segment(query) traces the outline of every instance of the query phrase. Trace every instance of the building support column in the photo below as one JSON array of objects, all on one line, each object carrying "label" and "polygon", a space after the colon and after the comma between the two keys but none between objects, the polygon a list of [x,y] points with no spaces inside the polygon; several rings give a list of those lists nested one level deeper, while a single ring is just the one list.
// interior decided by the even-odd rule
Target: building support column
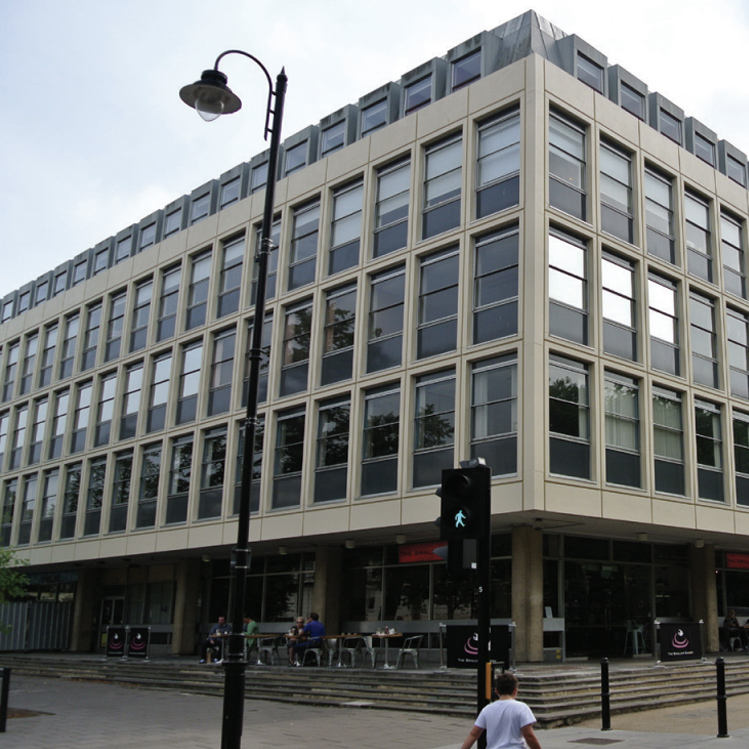
[{"label": "building support column", "polygon": [[186,559],[175,564],[175,595],[171,652],[175,655],[192,655],[195,651],[197,638],[196,634],[198,625],[198,601],[202,579],[200,559]]},{"label": "building support column", "polygon": [[691,586],[692,590],[693,614],[695,620],[704,622],[703,627],[706,652],[719,652],[718,608],[715,557],[715,549],[713,545],[706,544],[703,548],[690,547]]},{"label": "building support column", "polygon": [[99,570],[94,568],[83,568],[79,570],[73,609],[69,648],[73,652],[91,652],[95,647],[94,637],[97,626],[97,613]]},{"label": "building support column", "polygon": [[543,552],[542,533],[528,526],[514,528],[512,536],[512,618],[516,625],[515,634],[515,652],[517,662],[543,662]]},{"label": "building support column", "polygon": [[[337,632],[340,627],[340,600],[342,553],[342,548],[338,547],[320,548],[316,551],[314,585],[312,599],[312,609],[320,614],[320,621],[325,625],[328,632]],[[305,618],[310,613],[304,610],[303,614]]]}]

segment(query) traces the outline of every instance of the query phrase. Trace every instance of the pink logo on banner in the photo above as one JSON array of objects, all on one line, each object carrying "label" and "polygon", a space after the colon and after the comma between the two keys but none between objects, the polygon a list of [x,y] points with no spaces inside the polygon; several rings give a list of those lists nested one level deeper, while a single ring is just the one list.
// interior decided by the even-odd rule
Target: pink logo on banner
[{"label": "pink logo on banner", "polygon": [[468,655],[473,656],[478,656],[478,634],[474,633],[467,641],[465,645],[464,650]]},{"label": "pink logo on banner", "polygon": [[672,646],[676,649],[686,649],[689,645],[689,641],[687,637],[680,628],[674,635],[672,639]]}]

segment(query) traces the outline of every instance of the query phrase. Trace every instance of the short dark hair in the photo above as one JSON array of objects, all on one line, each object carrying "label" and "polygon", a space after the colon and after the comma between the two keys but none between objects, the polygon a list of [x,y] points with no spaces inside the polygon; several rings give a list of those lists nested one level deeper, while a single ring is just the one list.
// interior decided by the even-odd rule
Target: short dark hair
[{"label": "short dark hair", "polygon": [[313,611],[314,612],[310,612],[309,617],[311,619],[316,621],[319,620],[319,615],[318,613]]},{"label": "short dark hair", "polygon": [[496,676],[495,683],[495,689],[500,696],[505,695],[512,695],[518,687],[518,679],[514,674],[507,672],[502,672]]}]

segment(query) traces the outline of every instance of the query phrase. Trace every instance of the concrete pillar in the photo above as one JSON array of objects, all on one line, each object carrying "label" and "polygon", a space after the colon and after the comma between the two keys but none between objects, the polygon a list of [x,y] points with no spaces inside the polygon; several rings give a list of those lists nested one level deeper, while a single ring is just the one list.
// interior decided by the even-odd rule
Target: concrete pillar
[{"label": "concrete pillar", "polygon": [[[326,547],[317,550],[315,561],[315,574],[312,601],[312,610],[317,611],[328,632],[338,632],[340,627],[340,610],[339,603],[341,583],[342,553],[342,547]],[[309,612],[304,611],[305,618]]]},{"label": "concrete pillar", "polygon": [[99,580],[99,570],[95,568],[82,568],[79,572],[76,587],[71,628],[69,648],[71,652],[91,652],[95,645],[94,639],[97,622],[97,612]]},{"label": "concrete pillar", "polygon": [[517,662],[543,662],[543,553],[542,532],[526,526],[514,528],[512,538],[512,617],[516,625],[515,635],[516,657]]},{"label": "concrete pillar", "polygon": [[202,579],[201,572],[201,562],[198,558],[179,561],[175,566],[175,591],[173,635],[171,649],[173,655],[190,655],[194,653],[196,642],[196,628],[198,624],[198,601]]},{"label": "concrete pillar", "polygon": [[694,620],[703,620],[705,647],[707,652],[719,652],[718,608],[715,557],[715,547],[707,544],[701,548],[690,547],[690,559],[693,612]]}]

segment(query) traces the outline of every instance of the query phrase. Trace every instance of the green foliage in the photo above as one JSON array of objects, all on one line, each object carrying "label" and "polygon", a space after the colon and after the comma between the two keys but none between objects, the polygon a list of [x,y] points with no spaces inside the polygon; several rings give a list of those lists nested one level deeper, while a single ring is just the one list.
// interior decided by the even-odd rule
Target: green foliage
[{"label": "green foliage", "polygon": [[28,564],[28,560],[22,560],[17,558],[12,550],[7,548],[0,548],[0,604],[11,599],[23,597],[25,594],[25,588],[28,583],[28,578],[19,568]]}]

